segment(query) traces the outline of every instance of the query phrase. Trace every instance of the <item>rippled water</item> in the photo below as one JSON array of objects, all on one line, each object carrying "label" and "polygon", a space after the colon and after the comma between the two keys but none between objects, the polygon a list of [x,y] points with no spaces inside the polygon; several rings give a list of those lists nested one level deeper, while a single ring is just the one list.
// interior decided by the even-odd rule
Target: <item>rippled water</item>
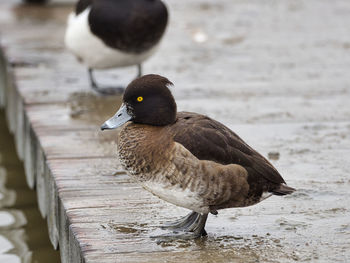
[{"label": "rippled water", "polygon": [[59,252],[53,249],[48,237],[46,220],[42,219],[37,206],[35,191],[29,189],[26,183],[22,164],[16,155],[13,137],[9,133],[5,119],[4,111],[0,109],[0,263],[13,263],[22,262],[27,263],[31,262],[40,263],[51,263],[60,262]]}]

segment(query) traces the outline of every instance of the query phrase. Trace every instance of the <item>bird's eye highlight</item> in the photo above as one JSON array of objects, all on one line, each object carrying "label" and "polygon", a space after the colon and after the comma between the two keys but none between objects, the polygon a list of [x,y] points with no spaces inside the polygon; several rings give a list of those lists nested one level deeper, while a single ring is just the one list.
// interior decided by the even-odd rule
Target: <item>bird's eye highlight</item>
[{"label": "bird's eye highlight", "polygon": [[137,99],[138,102],[142,102],[143,101],[143,97],[139,96]]}]

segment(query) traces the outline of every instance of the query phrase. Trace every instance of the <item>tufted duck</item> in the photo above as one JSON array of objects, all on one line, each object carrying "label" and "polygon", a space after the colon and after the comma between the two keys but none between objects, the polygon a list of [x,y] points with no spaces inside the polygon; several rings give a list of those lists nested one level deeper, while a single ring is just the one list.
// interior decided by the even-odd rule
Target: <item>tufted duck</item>
[{"label": "tufted duck", "polygon": [[194,211],[184,218],[166,226],[174,231],[170,235],[182,238],[195,238],[207,234],[204,228],[207,219],[208,213],[217,214],[217,210],[228,208],[254,205],[269,196],[291,194],[295,189],[289,187],[276,169],[261,155],[245,143],[238,135],[222,124],[206,116],[189,112],[178,112],[174,98],[167,86],[172,84],[168,79],[158,75],[146,75],[131,82],[126,89],[123,98],[123,104],[116,114],[102,125],[101,129],[112,129],[122,126],[117,138],[118,152],[121,163],[131,177],[135,179],[144,188],[160,198],[174,204]]},{"label": "tufted duck", "polygon": [[104,69],[129,66],[134,65],[138,65],[138,76],[141,76],[141,63],[152,55],[156,50],[167,25],[168,15],[167,9],[161,0],[78,0],[75,11],[69,15],[65,38],[65,43],[68,49],[83,63],[88,66],[91,85],[96,91],[106,94],[111,94],[124,91],[124,88],[99,88],[94,79],[92,73],[93,69]]}]

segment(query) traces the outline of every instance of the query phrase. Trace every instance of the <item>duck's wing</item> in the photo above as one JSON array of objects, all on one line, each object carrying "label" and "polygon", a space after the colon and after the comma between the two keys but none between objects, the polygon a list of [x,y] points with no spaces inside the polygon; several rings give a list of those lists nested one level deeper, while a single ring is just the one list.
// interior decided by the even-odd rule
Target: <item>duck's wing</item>
[{"label": "duck's wing", "polygon": [[170,129],[175,141],[181,144],[200,160],[209,160],[224,164],[238,164],[242,166],[247,170],[250,177],[255,181],[263,178],[268,181],[278,185],[285,182],[279,173],[270,162],[244,142],[238,135],[222,124],[206,116],[194,113],[186,112],[179,112],[177,116],[177,121],[172,125]]},{"label": "duck's wing", "polygon": [[124,0],[106,1],[98,0],[93,2],[93,6],[89,15],[89,25],[92,33],[102,40],[109,47],[132,53],[139,53],[150,49],[160,40],[165,30],[168,19],[168,14],[166,6],[164,5],[162,1],[150,1],[142,0],[136,1]]}]

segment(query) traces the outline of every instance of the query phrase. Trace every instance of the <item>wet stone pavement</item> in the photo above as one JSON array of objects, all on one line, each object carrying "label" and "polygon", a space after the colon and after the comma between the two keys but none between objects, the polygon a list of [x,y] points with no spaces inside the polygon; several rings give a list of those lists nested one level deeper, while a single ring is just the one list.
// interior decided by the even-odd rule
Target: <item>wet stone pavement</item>
[{"label": "wet stone pavement", "polygon": [[[90,90],[85,69],[63,47],[64,27],[68,13],[73,9],[71,3],[54,1],[45,7],[25,6],[14,0],[0,2],[0,43],[13,69],[19,98],[23,99],[23,109],[40,144],[38,151],[47,165],[54,182],[52,192],[46,190],[48,174],[33,175],[27,152],[21,150],[22,135],[14,129],[18,116],[8,114],[9,123],[15,135],[20,155],[25,163],[28,185],[36,185],[41,213],[51,222],[50,239],[55,246],[58,241],[63,262],[83,257],[86,262],[343,262],[350,261],[350,110],[348,104],[350,97],[349,71],[350,65],[350,2],[346,0],[297,0],[267,1],[219,0],[215,1],[193,0],[166,1],[170,12],[170,24],[158,52],[144,64],[144,73],[156,73],[168,77],[175,85],[172,90],[180,110],[199,112],[221,121],[236,132],[249,144],[271,160],[290,186],[297,188],[298,192],[286,197],[272,197],[253,207],[220,211],[218,216],[209,216],[207,227],[208,237],[193,241],[158,242],[149,238],[161,223],[185,215],[187,211],[164,202],[152,196],[135,184],[124,174],[115,158],[115,132],[99,132],[99,125],[119,107],[120,97],[100,97]],[[136,73],[136,68],[130,68],[99,73],[98,78],[107,83],[128,83]],[[58,208],[59,218],[51,214],[52,208]]]}]

